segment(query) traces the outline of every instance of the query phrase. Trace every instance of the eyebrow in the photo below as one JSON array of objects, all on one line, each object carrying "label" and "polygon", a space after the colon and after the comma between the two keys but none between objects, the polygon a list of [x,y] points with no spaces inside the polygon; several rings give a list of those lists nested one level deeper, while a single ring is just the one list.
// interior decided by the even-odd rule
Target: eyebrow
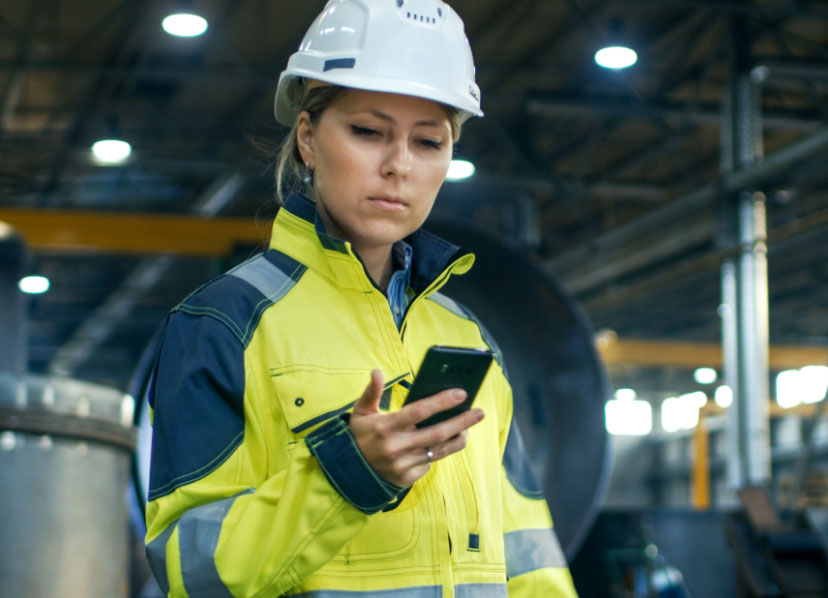
[{"label": "eyebrow", "polygon": [[[397,122],[392,116],[388,114],[375,109],[371,109],[367,111],[376,117],[388,122],[393,123]],[[414,126],[426,126],[441,127],[442,123],[438,121],[434,120],[422,120],[416,122]]]}]

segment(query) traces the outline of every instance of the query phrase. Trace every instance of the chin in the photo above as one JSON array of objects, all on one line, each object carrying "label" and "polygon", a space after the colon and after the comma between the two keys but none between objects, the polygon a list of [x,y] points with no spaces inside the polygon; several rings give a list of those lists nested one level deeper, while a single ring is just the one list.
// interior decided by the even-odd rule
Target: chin
[{"label": "chin", "polygon": [[375,246],[373,247],[390,246],[408,236],[417,229],[404,228],[400,227],[388,228],[383,227],[382,229],[373,231],[367,231],[359,237],[362,242],[363,246]]}]

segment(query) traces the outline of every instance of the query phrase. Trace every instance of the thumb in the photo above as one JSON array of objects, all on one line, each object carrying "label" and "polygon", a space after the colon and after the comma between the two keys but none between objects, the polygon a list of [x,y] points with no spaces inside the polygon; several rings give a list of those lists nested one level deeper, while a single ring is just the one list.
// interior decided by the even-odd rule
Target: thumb
[{"label": "thumb", "polygon": [[371,375],[371,380],[362,395],[356,402],[353,409],[353,414],[358,416],[374,414],[379,412],[379,405],[383,391],[384,379],[381,370],[372,370]]}]

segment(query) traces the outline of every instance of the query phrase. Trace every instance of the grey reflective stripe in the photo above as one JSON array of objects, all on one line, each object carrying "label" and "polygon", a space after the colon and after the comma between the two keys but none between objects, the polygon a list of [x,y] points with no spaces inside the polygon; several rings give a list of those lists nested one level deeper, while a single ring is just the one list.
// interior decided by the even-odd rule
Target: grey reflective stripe
[{"label": "grey reflective stripe", "polygon": [[539,500],[544,499],[543,489],[538,482],[527,455],[518,424],[517,420],[514,416],[511,422],[503,457],[503,463],[508,481],[520,494],[528,498]]},{"label": "grey reflective stripe", "polygon": [[238,497],[254,491],[250,489],[233,497],[200,506],[185,513],[181,518],[178,526],[179,532],[179,550],[183,583],[188,595],[200,598],[234,598],[221,580],[215,565],[214,556],[223,522],[228,512]]},{"label": "grey reflective stripe", "polygon": [[494,338],[476,317],[466,308],[440,292],[433,292],[428,298],[449,311],[460,317],[475,323],[479,329],[483,340],[494,353],[497,362],[505,371],[505,367],[500,349]]},{"label": "grey reflective stripe", "polygon": [[246,281],[258,290],[271,301],[275,302],[287,293],[292,287],[295,281],[287,274],[271,263],[264,255],[260,255],[231,270],[228,274]]},{"label": "grey reflective stripe", "polygon": [[419,586],[415,587],[383,590],[367,591],[323,590],[319,590],[297,594],[290,594],[289,598],[382,598],[386,597],[399,598],[442,598],[442,590],[441,586]]},{"label": "grey reflective stripe", "polygon": [[458,316],[468,320],[469,316],[465,310],[460,307],[454,300],[439,292],[435,292],[428,296],[433,301]]},{"label": "grey reflective stripe", "polygon": [[166,549],[168,541],[178,523],[178,519],[165,529],[153,540],[146,547],[146,551],[150,567],[155,577],[165,596],[169,593],[169,584],[166,563]]},{"label": "grey reflective stripe", "polygon": [[512,578],[539,569],[548,567],[557,568],[566,568],[567,564],[565,556],[552,529],[528,529],[505,533],[504,539],[506,558],[507,577]]},{"label": "grey reflective stripe", "polygon": [[480,583],[476,584],[466,584],[455,586],[455,598],[508,598],[508,589],[506,584],[487,584]]}]

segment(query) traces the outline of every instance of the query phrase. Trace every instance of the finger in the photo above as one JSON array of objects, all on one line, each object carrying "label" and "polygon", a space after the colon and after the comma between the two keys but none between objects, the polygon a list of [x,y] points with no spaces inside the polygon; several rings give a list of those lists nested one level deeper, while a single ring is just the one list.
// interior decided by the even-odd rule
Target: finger
[{"label": "finger", "polygon": [[469,410],[441,423],[418,430],[415,434],[414,443],[423,446],[436,446],[452,439],[478,423],[484,418],[484,413],[481,409],[478,408]]},{"label": "finger", "polygon": [[449,389],[440,392],[430,397],[416,401],[404,407],[398,412],[399,422],[405,426],[411,426],[425,420],[435,414],[455,406],[463,401],[466,397],[466,392],[461,389]]},{"label": "finger", "polygon": [[379,405],[382,395],[384,382],[381,370],[372,370],[370,382],[361,396],[354,405],[353,412],[356,415],[367,415],[379,412]]},{"label": "finger", "polygon": [[465,430],[446,441],[431,448],[431,462],[439,460],[464,449],[467,443],[468,435],[468,431]]}]

